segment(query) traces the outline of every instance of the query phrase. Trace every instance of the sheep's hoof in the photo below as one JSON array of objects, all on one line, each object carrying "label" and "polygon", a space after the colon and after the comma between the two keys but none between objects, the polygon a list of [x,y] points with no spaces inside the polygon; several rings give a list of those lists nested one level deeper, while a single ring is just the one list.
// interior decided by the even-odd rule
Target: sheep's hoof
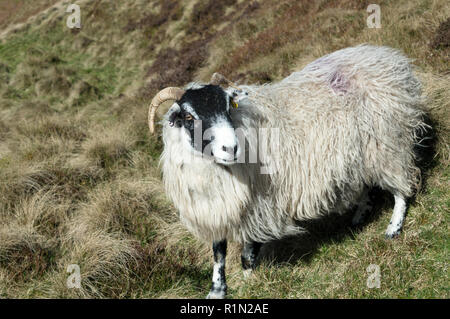
[{"label": "sheep's hoof", "polygon": [[214,290],[211,290],[208,294],[206,298],[207,299],[225,299],[226,292],[222,290],[218,291]]},{"label": "sheep's hoof", "polygon": [[400,223],[392,223],[392,221],[391,221],[388,226],[386,230],[385,237],[387,239],[393,239],[399,236],[401,232],[402,228],[402,224]]},{"label": "sheep's hoof", "polygon": [[385,234],[385,239],[387,239],[391,240],[396,238],[400,236],[401,230],[397,229],[399,230],[395,230],[393,231],[387,230]]}]

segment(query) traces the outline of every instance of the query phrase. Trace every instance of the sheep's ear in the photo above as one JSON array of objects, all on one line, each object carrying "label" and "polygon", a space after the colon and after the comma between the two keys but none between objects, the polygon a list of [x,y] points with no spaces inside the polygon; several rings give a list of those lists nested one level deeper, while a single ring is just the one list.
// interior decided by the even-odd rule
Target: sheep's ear
[{"label": "sheep's ear", "polygon": [[225,91],[230,98],[231,101],[234,107],[237,108],[240,101],[247,97],[248,97],[248,92],[231,87],[230,87],[225,90]]},{"label": "sheep's ear", "polygon": [[167,117],[169,124],[170,127],[174,126],[177,122],[177,118],[178,120],[181,110],[181,109],[178,103],[174,103],[168,111],[167,113]]}]

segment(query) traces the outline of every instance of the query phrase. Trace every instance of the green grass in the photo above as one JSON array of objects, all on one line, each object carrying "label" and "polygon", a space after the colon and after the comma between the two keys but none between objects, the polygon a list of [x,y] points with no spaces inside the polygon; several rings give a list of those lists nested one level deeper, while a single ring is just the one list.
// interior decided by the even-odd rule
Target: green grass
[{"label": "green grass", "polygon": [[[80,1],[83,28],[73,32],[65,26],[64,7],[46,13],[41,23],[29,19],[20,30],[0,36],[0,298],[203,298],[209,289],[212,266],[211,248],[188,233],[180,223],[175,210],[164,194],[158,162],[162,147],[161,139],[148,133],[146,116],[149,102],[158,87],[184,84],[193,80],[207,81],[213,72],[220,71],[237,82],[260,83],[278,80],[325,54],[341,48],[366,42],[398,48],[413,59],[423,83],[430,115],[436,135],[436,153],[423,173],[423,187],[411,202],[403,233],[397,240],[389,241],[383,237],[394,204],[391,198],[380,191],[373,213],[361,228],[350,227],[351,213],[305,224],[309,232],[302,236],[264,245],[258,269],[245,281],[241,270],[238,245],[230,244],[227,271],[230,298],[449,298],[449,288],[450,130],[448,57],[450,53],[445,36],[445,23],[450,13],[445,1],[381,1],[382,29],[366,29],[367,3],[356,0],[334,1],[227,1],[218,6],[215,1],[178,0],[174,6],[161,0],[147,1],[108,2]],[[33,8],[19,1],[15,7],[5,0],[0,0],[0,7],[5,4],[18,18],[31,16],[53,1],[41,1]],[[66,288],[67,266],[74,263],[81,266],[82,289]],[[366,284],[369,264],[379,265],[381,272],[381,288],[369,289]],[[2,26],[21,21],[0,15]]]}]

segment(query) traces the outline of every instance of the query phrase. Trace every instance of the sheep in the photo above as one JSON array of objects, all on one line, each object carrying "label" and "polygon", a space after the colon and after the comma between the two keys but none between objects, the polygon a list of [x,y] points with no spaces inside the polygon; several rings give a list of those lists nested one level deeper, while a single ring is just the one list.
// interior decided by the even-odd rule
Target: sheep
[{"label": "sheep", "polygon": [[[419,136],[428,127],[424,122],[425,112],[420,83],[413,73],[409,60],[395,49],[368,45],[359,45],[334,52],[318,59],[280,81],[262,85],[234,85],[220,74],[215,74],[210,84],[190,83],[184,88],[166,88],[155,96],[149,109],[149,127],[153,134],[155,113],[158,105],[167,100],[175,100],[161,122],[164,148],[160,160],[166,192],[179,212],[181,222],[198,238],[213,243],[214,261],[212,286],[207,298],[224,298],[226,294],[225,263],[227,241],[235,241],[242,244],[242,264],[245,274],[254,269],[257,256],[262,244],[272,240],[298,234],[305,230],[298,225],[298,221],[317,218],[330,213],[343,213],[353,207],[357,207],[353,222],[360,224],[367,209],[367,193],[370,188],[377,186],[394,194],[395,205],[385,236],[390,239],[398,236],[402,228],[406,210],[406,201],[420,186],[420,173],[414,148],[419,143]],[[261,137],[262,128],[266,129],[265,139]],[[261,150],[256,161],[254,154]]]}]

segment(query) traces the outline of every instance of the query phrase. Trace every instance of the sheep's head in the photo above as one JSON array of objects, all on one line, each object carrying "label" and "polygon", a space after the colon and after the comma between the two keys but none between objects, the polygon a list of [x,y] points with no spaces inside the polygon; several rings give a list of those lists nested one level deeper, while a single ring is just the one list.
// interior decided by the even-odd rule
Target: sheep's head
[{"label": "sheep's head", "polygon": [[210,84],[204,85],[191,85],[185,90],[177,88],[167,88],[162,91],[153,99],[149,114],[149,126],[152,133],[154,130],[154,118],[156,109],[163,101],[171,99],[175,101],[167,113],[165,118],[168,122],[169,129],[179,130],[179,134],[184,138],[180,139],[199,156],[213,157],[218,164],[229,165],[235,163],[241,153],[241,149],[238,137],[237,137],[231,116],[232,109],[237,106],[233,99],[233,93],[237,89],[224,89],[219,85],[228,80],[215,74]]}]

